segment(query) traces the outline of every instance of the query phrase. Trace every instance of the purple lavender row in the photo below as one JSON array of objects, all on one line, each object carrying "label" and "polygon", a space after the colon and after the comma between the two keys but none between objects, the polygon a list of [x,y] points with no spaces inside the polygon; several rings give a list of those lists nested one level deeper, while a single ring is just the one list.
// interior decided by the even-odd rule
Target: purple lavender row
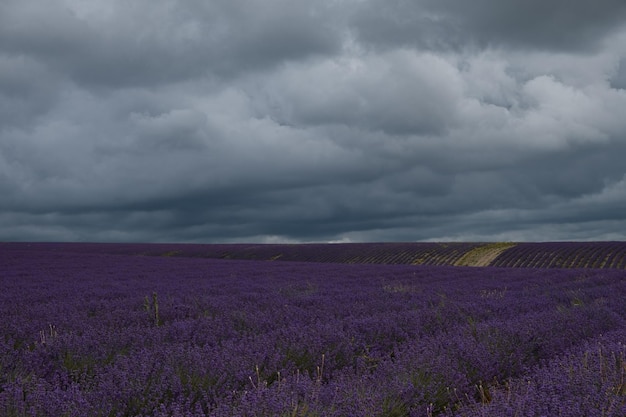
[{"label": "purple lavender row", "polygon": [[481,387],[482,399],[448,414],[457,417],[492,416],[549,416],[556,415],[566,417],[588,416],[593,417],[626,415],[626,343],[626,331],[621,330],[601,336],[538,366],[522,377],[512,379],[505,384],[489,387]]},{"label": "purple lavender row", "polygon": [[[417,416],[462,412],[482,403],[486,391],[493,392],[493,408],[501,385],[528,377],[540,382],[540,368],[572,352],[588,352],[590,344],[610,333],[625,330],[626,286],[623,270],[520,269],[249,262],[202,259],[135,256],[20,249],[0,251],[0,316],[0,416],[164,416],[379,415]],[[607,395],[606,401],[615,402],[614,410],[620,410],[624,397]],[[568,405],[568,392],[556,393],[555,405],[563,397],[563,410]],[[594,384],[604,383],[600,374]]]},{"label": "purple lavender row", "polygon": [[124,254],[160,256],[174,256],[256,260],[279,260],[308,262],[404,264],[452,265],[468,251],[482,244],[479,243],[364,243],[342,244],[117,244],[95,243],[0,243],[0,248],[27,248],[31,250],[54,251],[83,253]]},{"label": "purple lavender row", "polygon": [[626,242],[546,242],[542,243],[520,243],[504,251],[492,262],[491,266],[512,267],[554,268],[558,267],[575,268],[613,268],[626,269]]}]

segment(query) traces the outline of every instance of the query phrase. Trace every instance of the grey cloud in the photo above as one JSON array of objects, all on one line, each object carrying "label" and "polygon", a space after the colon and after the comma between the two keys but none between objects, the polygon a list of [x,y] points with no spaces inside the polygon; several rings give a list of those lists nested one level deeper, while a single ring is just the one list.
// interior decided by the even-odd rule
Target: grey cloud
[{"label": "grey cloud", "polygon": [[[585,21],[586,5],[573,3],[559,15],[556,4],[478,1],[471,10],[462,2],[393,2],[362,1],[302,3],[284,0],[184,2],[113,2],[21,2],[10,0],[0,4],[0,208],[0,240],[214,241],[481,240],[524,240],[624,238],[624,156],[626,147],[623,33],[614,34],[623,8],[616,3],[600,2]],[[559,30],[574,24],[581,29],[566,39]]]},{"label": "grey cloud", "polygon": [[611,87],[618,89],[626,90],[626,58],[622,58],[619,62],[616,72],[610,79],[610,83]]},{"label": "grey cloud", "polygon": [[380,130],[389,134],[439,134],[455,119],[455,101],[461,94],[461,85],[456,69],[439,57],[428,54],[418,54],[408,50],[401,50],[373,57],[369,56],[309,64],[299,64],[276,73],[267,87],[268,105],[269,109],[281,123],[296,125],[342,125],[357,126],[367,130]]},{"label": "grey cloud", "polygon": [[605,0],[593,2],[558,0],[560,1],[522,0],[507,1],[483,0],[469,2],[461,0],[425,0],[416,2],[394,1],[364,2],[353,20],[360,39],[373,45],[393,45],[402,44],[437,50],[444,48],[460,49],[469,45],[475,47],[512,47],[528,49],[563,50],[589,50],[598,47],[601,40],[622,25],[626,16],[626,6],[621,0]]},{"label": "grey cloud", "polygon": [[315,13],[314,6],[300,7],[284,0],[275,0],[261,4],[245,0],[201,2],[194,1],[176,5],[165,2],[135,2],[131,8],[124,2],[113,1],[99,10],[82,10],[83,5],[74,4],[69,7],[60,2],[39,1],[26,3],[10,0],[0,7],[0,45],[5,51],[15,54],[27,54],[88,87],[118,87],[145,86],[183,81],[193,77],[231,77],[248,71],[272,67],[285,60],[292,60],[318,54],[333,54],[338,52],[342,41],[341,34],[324,14]]},{"label": "grey cloud", "polygon": [[7,129],[11,127],[27,127],[32,121],[48,111],[58,98],[62,87],[60,80],[36,62],[21,56],[4,56],[0,54],[0,129]]}]

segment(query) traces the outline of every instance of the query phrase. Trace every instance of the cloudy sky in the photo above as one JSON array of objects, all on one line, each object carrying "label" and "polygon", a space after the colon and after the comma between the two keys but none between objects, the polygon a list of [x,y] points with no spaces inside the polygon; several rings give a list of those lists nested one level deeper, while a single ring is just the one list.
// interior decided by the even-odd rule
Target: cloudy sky
[{"label": "cloudy sky", "polygon": [[143,0],[1,0],[0,5],[0,241],[271,242],[350,241],[469,241],[626,240],[626,1],[620,0]]}]

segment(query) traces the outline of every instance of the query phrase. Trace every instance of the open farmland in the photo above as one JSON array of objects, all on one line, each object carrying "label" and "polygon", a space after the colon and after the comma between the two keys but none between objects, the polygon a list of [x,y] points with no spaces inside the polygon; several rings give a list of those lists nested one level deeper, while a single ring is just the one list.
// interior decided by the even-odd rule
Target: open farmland
[{"label": "open farmland", "polygon": [[[624,243],[595,243],[502,245],[482,244],[215,245],[0,244],[0,416],[557,416],[626,416],[626,273],[623,268]],[[248,259],[284,259],[292,262],[235,259],[246,255]],[[502,267],[448,266],[484,263]],[[592,268],[602,257],[604,269]]]},{"label": "open farmland", "polygon": [[[118,254],[142,256],[185,257],[250,260],[273,260],[304,262],[424,265],[481,266],[544,268],[611,268],[626,269],[626,242],[609,241],[605,242],[559,242],[525,243],[504,242],[490,243],[471,242],[423,243],[355,243],[333,244],[115,244],[93,243],[87,244],[65,243],[32,243],[27,246],[30,251],[52,251],[84,253]],[[0,243],[0,249],[23,248],[25,244],[13,243]]]}]

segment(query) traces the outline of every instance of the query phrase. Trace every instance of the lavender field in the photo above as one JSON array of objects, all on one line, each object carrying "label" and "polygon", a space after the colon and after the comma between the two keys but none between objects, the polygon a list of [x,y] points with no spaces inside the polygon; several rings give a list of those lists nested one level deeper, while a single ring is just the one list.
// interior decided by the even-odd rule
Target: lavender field
[{"label": "lavender field", "polygon": [[[221,416],[457,416],[626,416],[626,271],[620,268],[622,257],[604,258],[606,268],[557,268],[546,260],[545,267],[472,267],[432,265],[381,265],[366,263],[273,262],[257,260],[212,259],[208,256],[176,256],[184,250],[193,254],[193,246],[155,250],[155,246],[57,245],[0,244],[0,416]],[[531,248],[519,246],[503,251],[499,260],[511,263],[514,248],[532,260]]]}]

